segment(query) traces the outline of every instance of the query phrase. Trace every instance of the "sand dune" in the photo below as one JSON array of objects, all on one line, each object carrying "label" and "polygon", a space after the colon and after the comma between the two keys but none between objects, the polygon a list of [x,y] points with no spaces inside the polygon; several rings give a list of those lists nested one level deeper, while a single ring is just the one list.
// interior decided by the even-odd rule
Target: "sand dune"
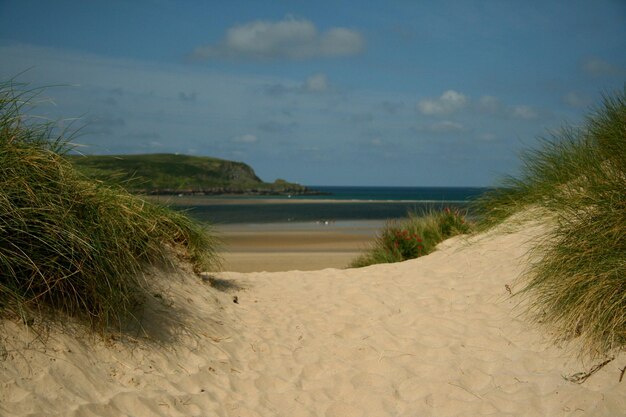
[{"label": "sand dune", "polygon": [[0,416],[462,416],[626,416],[626,381],[619,383],[620,368],[626,365],[624,353],[581,384],[571,383],[562,377],[587,370],[597,362],[580,362],[567,346],[554,346],[547,341],[546,329],[536,328],[524,320],[518,298],[510,298],[506,285],[515,290],[514,281],[523,268],[527,239],[540,229],[528,227],[523,233],[483,236],[468,243],[457,238],[444,242],[436,253],[413,261],[351,270],[328,269],[309,272],[251,273],[221,273],[213,275],[213,286],[186,272],[156,274],[152,279],[161,284],[143,314],[144,336],[107,338],[87,336],[77,326],[54,327],[47,333],[38,332],[10,320],[3,322],[0,369]]}]

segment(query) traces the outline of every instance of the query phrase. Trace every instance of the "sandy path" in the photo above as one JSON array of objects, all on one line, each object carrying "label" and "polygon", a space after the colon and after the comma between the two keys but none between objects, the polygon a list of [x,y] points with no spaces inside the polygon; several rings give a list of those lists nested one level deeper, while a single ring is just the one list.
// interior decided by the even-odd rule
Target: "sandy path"
[{"label": "sandy path", "polygon": [[0,415],[117,416],[127,415],[204,416],[611,416],[626,415],[626,382],[618,383],[620,368],[626,365],[626,355],[622,355],[581,385],[565,381],[561,375],[584,371],[595,363],[580,363],[569,352],[546,342],[542,333],[525,322],[506,291],[522,268],[518,260],[525,251],[525,236],[519,233],[480,239],[469,247],[458,240],[446,241],[437,252],[423,258],[399,264],[377,266],[356,270],[328,270],[309,272],[255,273],[221,273],[217,288],[168,276],[170,283],[150,304],[145,322],[146,330],[159,345],[141,340],[133,343],[95,341],[53,331],[45,349],[33,342],[28,350],[11,351],[34,338],[13,322],[5,323],[7,353],[0,365]]}]

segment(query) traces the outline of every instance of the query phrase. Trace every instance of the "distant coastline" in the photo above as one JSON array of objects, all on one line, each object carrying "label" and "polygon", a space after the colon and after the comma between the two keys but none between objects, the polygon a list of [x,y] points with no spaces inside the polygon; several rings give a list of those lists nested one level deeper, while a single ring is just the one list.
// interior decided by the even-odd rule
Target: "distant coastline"
[{"label": "distant coastline", "polygon": [[446,207],[467,209],[472,200],[488,190],[487,188],[471,187],[360,187],[314,186],[321,194],[305,196],[249,196],[244,195],[226,196],[146,195],[147,199],[184,211],[199,220],[215,224],[239,224],[344,221],[379,220],[395,219],[405,217],[409,212],[422,213],[431,210],[440,210]]},{"label": "distant coastline", "polygon": [[150,189],[132,188],[128,190],[133,193],[150,196],[202,197],[206,196],[225,197],[241,196],[244,197],[267,196],[284,196],[288,197],[295,196],[326,196],[331,194],[306,187],[294,187],[294,188],[287,187],[279,190],[273,189],[261,189],[253,188],[245,189],[222,187],[205,188],[195,189]]},{"label": "distant coastline", "polygon": [[178,192],[178,190],[165,190],[155,193],[144,190],[135,190],[139,193],[149,197],[154,196],[158,201],[160,196],[169,197],[164,200],[173,205],[239,204],[320,203],[425,203],[466,203],[488,191],[489,187],[434,187],[384,186],[330,186],[316,185],[305,186],[292,192],[283,191],[279,192],[267,192],[267,190],[242,190],[231,192],[227,190],[213,190],[207,193],[191,192]]}]

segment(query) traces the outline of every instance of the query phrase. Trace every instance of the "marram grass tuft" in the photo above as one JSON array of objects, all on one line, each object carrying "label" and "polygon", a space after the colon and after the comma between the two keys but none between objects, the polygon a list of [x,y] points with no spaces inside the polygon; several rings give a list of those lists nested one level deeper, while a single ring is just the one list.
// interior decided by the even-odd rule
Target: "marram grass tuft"
[{"label": "marram grass tuft", "polygon": [[603,103],[589,115],[584,125],[578,128],[566,128],[544,141],[540,148],[522,154],[523,169],[520,177],[507,179],[501,188],[482,198],[477,208],[487,225],[492,225],[515,213],[532,207],[545,214],[553,226],[550,232],[533,250],[536,261],[528,271],[526,285],[522,293],[530,298],[533,316],[538,320],[554,326],[556,340],[580,338],[582,347],[581,354],[590,357],[607,355],[626,346],[626,88],[624,91],[605,97]]},{"label": "marram grass tuft", "polygon": [[119,326],[131,313],[145,291],[144,271],[147,265],[171,261],[173,256],[186,257],[198,271],[216,266],[215,240],[206,229],[179,213],[145,202],[118,187],[91,180],[79,173],[62,154],[69,149],[63,136],[55,137],[53,126],[46,123],[33,123],[22,113],[38,92],[18,90],[14,83],[0,83],[0,310],[10,309],[20,314],[25,311],[44,310],[51,314],[58,312],[82,318],[95,327]]}]

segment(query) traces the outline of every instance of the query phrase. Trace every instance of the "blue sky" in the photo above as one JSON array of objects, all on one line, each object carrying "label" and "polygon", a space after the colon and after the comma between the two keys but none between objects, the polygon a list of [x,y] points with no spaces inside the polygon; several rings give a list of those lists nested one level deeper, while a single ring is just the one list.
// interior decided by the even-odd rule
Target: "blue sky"
[{"label": "blue sky", "polygon": [[153,0],[64,1],[0,0],[0,77],[4,80],[14,77],[33,86],[50,86],[35,113],[65,125],[78,118],[75,126],[85,126],[76,140],[84,153],[106,154],[170,152],[212,156],[248,162],[265,181],[284,178],[310,185],[363,185],[450,186],[491,185],[501,174],[516,173],[518,151],[565,123],[580,124],[591,105],[598,103],[602,94],[622,89],[626,80],[626,2],[622,1],[317,1],[187,1]]}]

